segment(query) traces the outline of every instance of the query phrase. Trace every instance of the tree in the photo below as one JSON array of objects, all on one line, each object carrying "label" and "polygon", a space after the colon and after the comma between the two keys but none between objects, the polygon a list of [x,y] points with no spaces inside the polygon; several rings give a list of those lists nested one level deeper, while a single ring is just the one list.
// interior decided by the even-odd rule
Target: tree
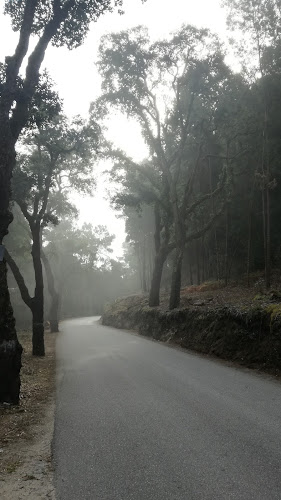
[{"label": "tree", "polygon": [[[249,2],[242,0],[231,1],[225,0],[224,5],[228,8],[229,14],[228,19],[228,23],[231,30],[238,30],[247,42],[243,41],[243,67],[244,73],[251,76],[254,81],[260,78],[259,83],[256,87],[260,92],[260,97],[262,104],[258,121],[260,123],[262,139],[260,143],[260,165],[257,171],[261,193],[264,249],[264,261],[265,279],[266,287],[270,288],[271,278],[271,192],[275,184],[270,167],[268,127],[269,117],[268,118],[270,96],[266,82],[266,77],[273,68],[269,64],[270,55],[280,53],[281,39],[281,8],[279,0],[257,0]],[[242,53],[241,49],[238,53]]]},{"label": "tree", "polygon": [[[104,143],[102,152],[106,158],[110,158],[114,160],[114,167],[111,172],[111,176],[118,187],[118,192],[112,199],[119,210],[121,208],[126,219],[126,227],[128,235],[128,241],[133,240],[137,251],[137,257],[139,261],[142,260],[142,282],[144,285],[144,256],[140,259],[140,238],[142,241],[142,248],[145,240],[151,240],[153,230],[154,251],[152,252],[154,263],[153,268],[150,273],[150,278],[151,284],[149,294],[149,305],[159,305],[160,297],[160,288],[164,264],[169,254],[173,249],[175,245],[173,238],[172,225],[172,216],[171,207],[169,201],[167,182],[156,162],[152,159],[144,161],[139,165],[120,150],[114,149],[110,143]],[[149,233],[144,229],[149,227],[145,221],[149,213],[151,218]],[[139,231],[137,236],[135,230],[138,226]],[[136,216],[138,221],[136,224]]]},{"label": "tree", "polygon": [[[41,258],[42,232],[49,223],[57,224],[60,216],[67,214],[72,208],[68,201],[67,196],[70,187],[83,192],[91,191],[93,184],[91,156],[97,145],[97,131],[91,125],[90,129],[83,120],[76,118],[71,125],[63,115],[58,115],[53,121],[44,125],[40,124],[36,135],[28,133],[23,142],[28,151],[20,156],[14,172],[13,183],[13,197],[20,208],[29,225],[32,241],[32,255],[35,279],[34,297],[30,296],[22,275],[12,256],[6,251],[6,258],[18,284],[23,300],[31,310],[33,319],[32,328],[33,333],[32,337],[33,355],[44,356],[44,293],[43,272]],[[53,315],[57,306],[58,298],[53,286],[51,271],[46,256],[42,256],[46,271],[49,290],[54,293],[54,301],[52,311]]]},{"label": "tree", "polygon": [[[11,2],[7,0],[5,3],[6,13],[10,15],[13,23],[13,29],[19,32],[19,40],[14,54],[6,58],[0,69],[0,240],[1,250],[0,273],[0,401],[8,401],[17,404],[19,399],[21,355],[22,350],[17,338],[14,320],[7,283],[7,271],[6,262],[3,258],[3,238],[8,232],[8,227],[12,220],[12,215],[9,207],[11,179],[16,159],[16,144],[23,128],[27,125],[31,103],[39,78],[39,72],[47,48],[50,42],[57,46],[66,45],[69,49],[80,46],[88,31],[90,22],[98,19],[101,15],[117,6],[121,6],[122,0],[106,0],[102,2],[97,2],[93,0],[52,0],[47,3],[42,0],[27,0],[20,2]],[[35,47],[29,56],[24,78],[20,79],[19,74],[23,61],[28,53],[29,44],[32,34],[38,37]]]},{"label": "tree", "polygon": [[111,258],[112,251],[111,246],[114,237],[110,235],[105,227],[101,226],[94,227],[90,224],[84,224],[81,229],[74,225],[73,220],[69,219],[56,226],[46,228],[44,240],[44,254],[48,257],[54,276],[56,288],[59,294],[61,314],[65,316],[90,315],[101,312],[102,307],[107,298],[116,298],[117,294],[121,292],[120,281],[116,284],[112,282],[110,277],[117,264]]},{"label": "tree", "polygon": [[[151,306],[159,305],[159,292],[163,265],[170,251],[174,248],[174,266],[171,290],[170,307],[174,308],[179,304],[181,281],[181,268],[185,244],[207,231],[217,215],[212,213],[203,228],[193,231],[190,222],[193,213],[199,206],[223,189],[217,185],[216,193],[206,193],[198,196],[193,193],[194,184],[204,157],[208,152],[208,136],[212,134],[212,115],[216,104],[218,92],[221,92],[230,73],[224,63],[217,38],[208,31],[190,26],[184,26],[168,41],[162,41],[151,44],[145,30],[141,27],[119,34],[112,34],[103,39],[100,49],[99,68],[103,78],[103,89],[104,93],[92,107],[92,112],[102,115],[108,107],[114,106],[139,122],[150,151],[150,162],[158,173],[158,188],[164,194],[165,202],[168,207],[163,218],[159,203],[155,205],[156,251],[154,271],[149,302]],[[167,213],[172,215],[172,226],[165,223]]]}]

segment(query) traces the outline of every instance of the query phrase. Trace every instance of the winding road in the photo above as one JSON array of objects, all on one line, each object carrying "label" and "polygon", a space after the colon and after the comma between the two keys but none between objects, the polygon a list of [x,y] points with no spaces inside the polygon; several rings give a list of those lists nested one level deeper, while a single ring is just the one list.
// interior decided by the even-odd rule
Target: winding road
[{"label": "winding road", "polygon": [[281,500],[281,384],[265,376],[227,366],[223,363],[173,348],[127,332],[99,325],[98,318],[84,318],[64,322],[57,346],[58,364],[57,400],[53,449],[55,465],[55,484],[57,500],[250,500]]}]

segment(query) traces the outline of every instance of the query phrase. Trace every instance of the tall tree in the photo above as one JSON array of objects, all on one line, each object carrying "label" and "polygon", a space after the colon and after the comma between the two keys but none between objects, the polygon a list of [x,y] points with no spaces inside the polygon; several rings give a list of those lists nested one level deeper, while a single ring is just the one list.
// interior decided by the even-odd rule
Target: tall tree
[{"label": "tall tree", "polygon": [[[44,356],[44,293],[43,272],[41,258],[42,231],[50,223],[57,224],[59,216],[65,215],[67,210],[72,208],[66,197],[70,187],[83,192],[87,192],[92,189],[94,183],[92,173],[91,155],[97,145],[97,133],[92,125],[89,129],[82,119],[75,119],[71,125],[63,115],[58,115],[52,122],[37,128],[37,135],[28,134],[23,142],[28,151],[20,156],[14,172],[13,183],[13,197],[20,208],[29,225],[32,239],[32,255],[35,279],[34,297],[30,296],[19,269],[11,255],[6,249],[6,258],[18,284],[23,299],[27,306],[31,309],[33,321],[32,332],[33,355]],[[44,260],[50,291],[51,285],[51,277],[46,256]]]},{"label": "tall tree", "polygon": [[[1,66],[0,77],[0,244],[1,248],[0,267],[0,401],[8,401],[17,404],[19,399],[21,356],[22,349],[17,338],[13,313],[11,305],[7,282],[7,271],[6,262],[3,256],[3,238],[8,232],[8,227],[12,220],[12,215],[9,207],[11,180],[13,170],[15,165],[16,153],[15,147],[20,134],[27,123],[31,103],[39,77],[39,71],[49,43],[59,46],[64,45],[71,49],[80,46],[88,31],[90,22],[97,19],[103,14],[122,4],[122,0],[106,0],[100,3],[93,0],[52,0],[48,2],[41,0],[26,0],[19,2],[13,2],[6,0],[5,5],[6,13],[11,17],[13,29],[19,32],[19,38],[14,54],[6,57],[5,63]],[[28,53],[30,39],[33,35],[37,36],[35,47],[29,55],[24,78],[19,82],[19,75],[22,64]]]},{"label": "tall tree", "polygon": [[259,119],[261,140],[260,141],[260,160],[257,172],[261,194],[262,215],[263,227],[265,281],[267,289],[270,287],[271,279],[271,192],[274,182],[270,166],[269,139],[268,132],[270,97],[265,77],[271,67],[268,64],[268,54],[280,50],[281,38],[281,6],[279,0],[251,0],[249,3],[244,0],[236,0],[234,1],[224,0],[224,4],[228,9],[229,13],[228,20],[228,24],[231,30],[235,31],[243,37],[243,42],[238,45],[239,49],[239,53],[242,59],[244,73],[248,75],[252,81],[260,78],[258,87],[262,104],[261,114]]},{"label": "tall tree", "polygon": [[[119,34],[113,34],[104,38],[101,45],[99,66],[103,79],[103,88],[104,94],[92,107],[92,112],[104,113],[106,106],[115,106],[123,112],[139,121],[150,152],[150,161],[157,169],[173,221],[171,231],[165,230],[164,246],[158,236],[156,240],[155,272],[152,279],[150,305],[159,305],[159,288],[163,266],[170,250],[175,247],[170,306],[175,308],[179,303],[181,280],[181,269],[184,247],[187,241],[199,237],[207,230],[214,219],[213,215],[199,231],[193,231],[189,221],[195,209],[215,194],[207,193],[194,197],[193,193],[194,183],[203,158],[206,154],[207,136],[213,132],[210,125],[218,91],[222,89],[230,72],[224,63],[217,38],[207,30],[201,30],[191,26],[184,26],[168,41],[162,41],[151,44],[146,31],[141,27]],[[158,204],[156,218],[161,235],[161,225]],[[169,241],[172,235],[173,241],[172,247]]]}]

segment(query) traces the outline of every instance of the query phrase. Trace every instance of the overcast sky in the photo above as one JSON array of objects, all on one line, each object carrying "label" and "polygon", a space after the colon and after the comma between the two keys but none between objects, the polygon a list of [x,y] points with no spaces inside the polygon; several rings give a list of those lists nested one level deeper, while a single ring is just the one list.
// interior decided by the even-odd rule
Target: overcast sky
[{"label": "overcast sky", "polygon": [[[225,11],[220,7],[220,0],[165,0],[149,0],[143,5],[140,0],[124,0],[124,6],[125,14],[121,16],[117,14],[108,14],[92,25],[88,36],[83,46],[73,51],[69,51],[65,48],[59,48],[49,47],[43,65],[49,72],[56,83],[60,95],[63,99],[65,112],[70,116],[80,114],[86,117],[90,102],[100,94],[100,79],[95,66],[99,41],[103,34],[130,28],[137,25],[142,24],[148,27],[151,38],[155,39],[168,36],[170,32],[175,30],[185,23],[193,24],[197,26],[209,28],[224,38],[226,33]],[[116,234],[114,249],[115,255],[120,255],[124,236],[124,224],[122,220],[116,218],[107,201],[104,200],[105,193],[103,177],[101,176],[95,198],[74,198],[81,212],[80,220],[108,226],[109,231]],[[110,139],[127,152],[137,160],[141,159],[145,154],[145,148],[137,125],[127,123],[126,119],[120,120],[119,116],[117,120],[113,118],[109,129]],[[5,56],[11,54],[17,41],[17,34],[12,33],[8,18],[0,12],[0,60],[4,60]]]}]

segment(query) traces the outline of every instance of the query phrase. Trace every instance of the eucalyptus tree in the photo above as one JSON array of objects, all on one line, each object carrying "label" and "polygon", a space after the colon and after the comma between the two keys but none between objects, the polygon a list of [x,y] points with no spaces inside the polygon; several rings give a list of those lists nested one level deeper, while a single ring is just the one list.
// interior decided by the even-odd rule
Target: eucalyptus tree
[{"label": "eucalyptus tree", "polygon": [[[125,219],[126,240],[133,245],[138,262],[141,287],[145,293],[148,289],[148,278],[151,282],[149,302],[152,296],[157,296],[159,301],[161,278],[164,263],[168,254],[173,249],[173,244],[170,238],[170,228],[172,221],[169,204],[166,199],[166,192],[161,173],[154,164],[146,160],[138,164],[128,157],[122,151],[109,149],[106,153],[116,161],[111,172],[111,177],[117,185],[117,192],[112,198],[113,203],[122,212]],[[155,262],[154,269],[150,264],[152,258]]]},{"label": "eucalyptus tree", "polygon": [[258,73],[263,76],[266,72],[265,57],[266,53],[275,49],[280,48],[281,36],[281,6],[279,0],[223,0],[222,3],[226,8],[228,12],[227,22],[231,31],[235,32],[236,38],[236,45],[238,45],[239,52],[238,53],[244,66],[244,72],[249,76],[257,76]]},{"label": "eucalyptus tree", "polygon": [[[5,0],[5,12],[11,18],[13,30],[19,33],[18,41],[14,54],[6,57],[4,64],[0,68],[0,218],[0,245],[2,246],[4,236],[8,233],[8,227],[13,218],[9,207],[11,179],[16,159],[16,144],[23,128],[27,125],[31,103],[39,78],[40,67],[43,61],[47,47],[51,43],[56,46],[66,46],[70,49],[77,47],[83,43],[91,22],[96,20],[105,13],[121,6],[123,0],[107,0],[100,2],[93,0],[52,0],[48,2],[41,0],[24,0],[19,2],[15,1]],[[21,364],[21,355],[22,349],[17,338],[7,282],[7,269],[5,259],[3,259],[3,248],[1,248],[0,269],[0,401],[18,402],[20,383],[19,375]],[[20,78],[20,70],[27,55],[28,58],[24,77]],[[35,46],[28,55],[30,39],[36,35]]]},{"label": "eucalyptus tree", "polygon": [[[145,29],[140,27],[118,34],[112,34],[103,38],[100,49],[99,69],[103,79],[103,95],[91,106],[94,116],[103,114],[114,106],[140,123],[143,135],[150,151],[150,161],[158,171],[165,194],[165,201],[172,215],[172,225],[161,260],[157,251],[154,264],[157,271],[157,282],[167,255],[167,249],[176,248],[175,252],[170,304],[171,309],[179,304],[183,252],[186,242],[201,236],[210,226],[217,215],[212,213],[204,226],[193,232],[189,219],[199,206],[216,194],[212,193],[197,194],[194,198],[193,186],[203,160],[207,153],[208,137],[213,131],[213,115],[218,95],[222,90],[230,72],[224,63],[219,40],[207,30],[184,25],[170,40],[151,43]],[[159,292],[150,296],[150,306],[159,305]]]},{"label": "eucalyptus tree", "polygon": [[260,125],[257,131],[257,142],[259,142],[259,152],[260,160],[256,172],[261,193],[263,233],[265,280],[268,289],[271,281],[271,256],[272,252],[271,243],[272,234],[271,227],[272,198],[271,193],[275,183],[271,167],[269,132],[269,112],[271,97],[268,85],[268,77],[279,71],[273,61],[280,58],[281,40],[281,5],[279,0],[252,0],[248,2],[244,0],[224,0],[223,4],[228,10],[228,26],[238,37],[239,55],[243,65],[243,71],[249,78],[251,83],[255,82],[255,90],[260,93],[260,100],[262,104],[257,121]]},{"label": "eucalyptus tree", "polygon": [[[21,210],[29,225],[32,242],[32,256],[35,280],[35,288],[33,298],[29,293],[19,269],[11,255],[6,249],[6,258],[17,282],[23,299],[32,312],[32,334],[33,355],[44,356],[44,290],[41,246],[42,232],[49,223],[58,224],[60,216],[65,216],[72,207],[68,200],[69,189],[84,192],[90,192],[94,184],[93,176],[92,155],[97,146],[97,132],[93,126],[89,127],[82,119],[76,118],[70,125],[64,115],[58,115],[53,121],[36,129],[38,134],[28,133],[23,142],[27,151],[19,157],[13,176],[13,198]],[[50,291],[52,287],[52,278],[46,256],[43,256]]]},{"label": "eucalyptus tree", "polygon": [[[143,286],[145,282],[144,276],[147,274],[144,267],[145,263],[144,253],[145,249],[144,240],[150,241],[152,231],[154,246],[154,263],[149,274],[151,283],[149,291],[149,306],[159,305],[160,299],[160,288],[164,264],[169,254],[175,247],[172,228],[173,224],[172,210],[169,195],[169,188],[165,177],[153,158],[139,163],[135,162],[120,150],[113,148],[111,144],[107,143],[107,147],[102,149],[104,155],[114,160],[114,166],[110,175],[118,187],[117,192],[111,199],[117,208],[122,210],[126,221],[126,230],[129,242],[133,240],[138,253],[138,259],[142,264],[141,279],[143,288],[148,288]],[[134,211],[140,220],[136,225],[142,234],[137,237],[132,227],[134,218]],[[145,213],[150,215],[151,221],[149,227],[144,223]],[[139,248],[141,238],[143,251],[142,253]]]},{"label": "eucalyptus tree", "polygon": [[143,293],[148,293],[148,285],[152,277],[152,267],[154,255],[155,254],[154,241],[155,227],[153,213],[153,209],[151,205],[143,206],[139,211],[134,208],[126,206],[123,211],[125,218],[125,230],[127,235],[126,240],[132,247],[136,258],[140,287]]}]

